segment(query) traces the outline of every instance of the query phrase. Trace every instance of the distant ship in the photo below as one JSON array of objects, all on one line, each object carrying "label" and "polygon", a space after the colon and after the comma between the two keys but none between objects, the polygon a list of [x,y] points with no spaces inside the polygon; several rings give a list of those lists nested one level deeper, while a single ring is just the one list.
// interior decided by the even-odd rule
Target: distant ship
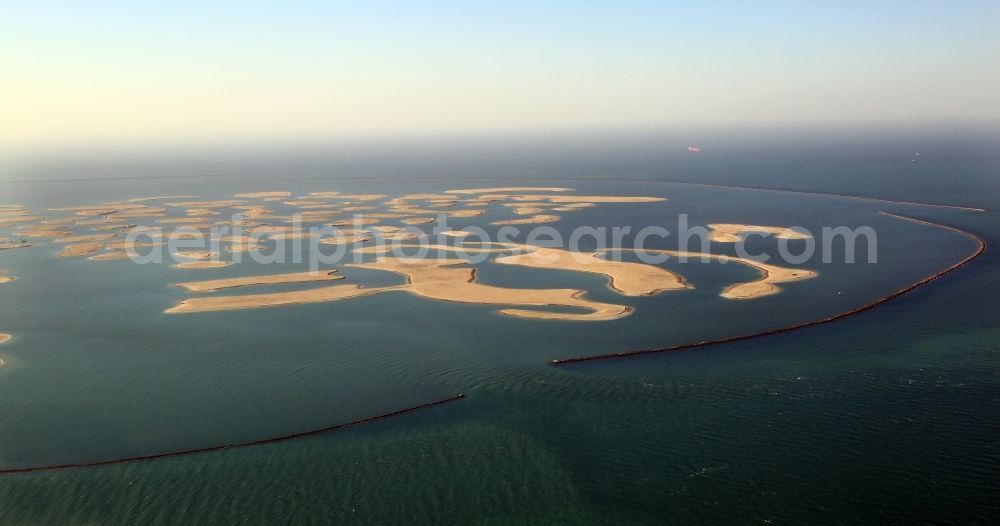
[{"label": "distant ship", "polygon": [[699,153],[703,150],[698,146],[688,146],[687,150],[691,153]]}]

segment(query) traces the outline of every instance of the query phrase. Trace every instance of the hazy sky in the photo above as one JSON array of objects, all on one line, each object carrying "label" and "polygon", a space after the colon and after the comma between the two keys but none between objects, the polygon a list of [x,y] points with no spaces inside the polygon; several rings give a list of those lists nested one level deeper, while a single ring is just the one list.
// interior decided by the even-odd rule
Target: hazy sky
[{"label": "hazy sky", "polygon": [[62,143],[368,135],[490,129],[659,126],[722,122],[1000,120],[1000,1],[711,1],[503,1],[486,5],[473,1],[175,1],[167,2],[6,0],[0,15],[0,144],[15,146]]}]

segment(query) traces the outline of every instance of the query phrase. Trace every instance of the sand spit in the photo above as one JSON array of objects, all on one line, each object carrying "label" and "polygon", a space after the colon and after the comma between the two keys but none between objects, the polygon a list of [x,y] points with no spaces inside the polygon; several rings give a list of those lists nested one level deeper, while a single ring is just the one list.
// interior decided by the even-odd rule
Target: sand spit
[{"label": "sand spit", "polygon": [[336,280],[343,279],[343,276],[335,275],[336,270],[329,271],[305,272],[250,276],[231,278],[177,283],[176,286],[182,287],[194,292],[212,292],[224,289],[260,285],[295,283]]},{"label": "sand spit", "polygon": [[209,297],[205,298],[192,298],[183,300],[173,307],[164,311],[168,313],[180,313],[203,312],[286,306],[292,305],[333,301],[357,297],[395,289],[399,287],[387,287],[366,289],[354,284],[347,285],[335,285],[306,290],[250,295]]},{"label": "sand spit", "polygon": [[61,252],[56,255],[59,257],[77,257],[91,254],[101,249],[104,245],[101,243],[79,243],[75,244],[67,245]]},{"label": "sand spit", "polygon": [[519,186],[517,187],[504,187],[482,188],[447,190],[446,193],[451,194],[483,194],[505,192],[526,192],[530,191],[547,192],[564,192],[575,190],[571,188],[555,187],[527,187]]},{"label": "sand spit", "polygon": [[113,233],[104,233],[100,234],[86,234],[69,236],[57,238],[52,241],[55,243],[82,243],[100,241],[106,241],[118,237],[118,235]]},{"label": "sand spit", "polygon": [[761,233],[774,235],[781,239],[806,239],[811,237],[808,234],[794,230],[790,227],[781,227],[765,226],[745,224],[709,224],[708,226],[711,231],[710,236],[710,240],[714,242],[727,243],[740,241],[741,234],[748,233]]},{"label": "sand spit", "polygon": [[227,267],[233,264],[229,261],[215,260],[199,260],[195,261],[176,264],[172,266],[177,269],[210,269]]},{"label": "sand spit", "polygon": [[501,264],[524,266],[534,268],[546,268],[600,274],[610,278],[609,288],[623,295],[632,296],[652,295],[664,291],[692,288],[678,275],[656,266],[639,263],[608,260],[595,253],[577,253],[564,250],[526,245],[520,245],[516,248],[527,249],[529,253],[498,257],[495,262]]},{"label": "sand spit", "polygon": [[584,291],[573,289],[518,289],[497,287],[475,283],[475,269],[455,267],[466,262],[441,263],[437,261],[395,258],[383,258],[375,262],[347,265],[352,267],[390,271],[406,276],[409,282],[408,286],[395,288],[423,297],[449,302],[540,307],[565,307],[585,309],[588,313],[573,313],[504,308],[497,312],[505,315],[540,319],[598,321],[618,319],[631,313],[631,307],[604,303],[583,299]]},{"label": "sand spit", "polygon": [[236,194],[232,197],[239,198],[255,198],[259,199],[268,198],[286,198],[291,196],[291,192],[285,191],[265,191],[261,192],[256,192]]},{"label": "sand spit", "polygon": [[536,215],[531,217],[516,219],[502,220],[493,222],[490,224],[497,225],[511,225],[534,224],[555,222],[559,220],[561,216],[555,215]]}]

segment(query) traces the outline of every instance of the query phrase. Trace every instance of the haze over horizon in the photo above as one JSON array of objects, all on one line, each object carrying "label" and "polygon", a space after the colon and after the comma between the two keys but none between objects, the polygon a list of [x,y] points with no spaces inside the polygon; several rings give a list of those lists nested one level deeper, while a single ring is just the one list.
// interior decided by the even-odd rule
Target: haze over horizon
[{"label": "haze over horizon", "polygon": [[357,3],[292,2],[272,5],[226,1],[208,5],[192,2],[153,6],[115,0],[75,5],[52,2],[16,2],[6,7],[8,23],[0,41],[6,80],[0,84],[0,143],[7,152],[53,145],[95,142],[129,144],[161,141],[240,140],[435,134],[471,130],[672,126],[693,123],[997,122],[1000,118],[1000,70],[994,58],[1000,50],[1000,4],[988,1],[845,3],[822,6],[792,2],[698,4],[634,0],[602,5],[515,2],[491,7],[450,1]]}]

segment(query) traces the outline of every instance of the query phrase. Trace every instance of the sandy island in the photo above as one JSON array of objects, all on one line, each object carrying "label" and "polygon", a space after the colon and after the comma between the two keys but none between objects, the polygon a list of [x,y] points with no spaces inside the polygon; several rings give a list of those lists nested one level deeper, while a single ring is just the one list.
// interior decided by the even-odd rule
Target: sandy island
[{"label": "sandy island", "polygon": [[725,288],[720,296],[727,299],[750,299],[779,293],[781,290],[778,284],[804,280],[816,277],[818,273],[810,270],[781,267],[744,258],[732,256],[697,252],[654,249],[644,249],[648,252],[664,254],[677,257],[690,259],[705,258],[721,261],[733,261],[753,268],[759,271],[761,275],[759,279],[750,282],[733,284]]},{"label": "sandy island", "polygon": [[498,287],[475,283],[475,269],[454,267],[467,262],[463,260],[449,263],[441,263],[437,261],[396,258],[383,258],[373,263],[348,264],[352,267],[382,270],[398,273],[407,277],[410,285],[401,288],[413,294],[431,299],[453,302],[498,305],[510,305],[544,307],[550,306],[578,308],[590,311],[585,313],[575,313],[505,308],[497,311],[501,314],[528,318],[595,321],[617,319],[629,314],[632,309],[626,306],[604,303],[583,299],[584,291],[575,289],[518,289]]},{"label": "sandy island", "polygon": [[91,254],[101,249],[104,245],[101,243],[79,243],[77,244],[71,244],[66,246],[62,251],[57,254],[58,257],[77,257]]},{"label": "sandy island", "polygon": [[354,283],[347,285],[336,285],[301,291],[294,291],[265,294],[195,298],[183,300],[164,312],[168,313],[180,313],[203,312],[286,306],[300,304],[334,301],[372,294],[394,289],[390,287],[365,289]]},{"label": "sandy island", "polygon": [[745,224],[709,224],[710,234],[710,240],[714,242],[730,243],[739,241],[741,234],[753,232],[775,235],[780,239],[807,239],[811,237],[806,233],[797,231],[790,227],[781,227],[765,226]]},{"label": "sandy island", "polygon": [[490,224],[496,225],[511,225],[536,224],[554,222],[559,220],[561,216],[555,215],[535,215],[533,216],[524,218],[495,221]]},{"label": "sandy island", "polygon": [[538,191],[541,192],[563,192],[572,191],[575,189],[560,187],[527,187],[519,186],[517,187],[504,187],[482,188],[447,190],[446,194],[483,194],[488,193],[511,192]]},{"label": "sandy island", "polygon": [[285,198],[291,196],[291,192],[285,191],[264,191],[262,192],[256,192],[236,194],[232,197],[239,198]]},{"label": "sandy island", "polygon": [[177,269],[210,269],[227,267],[233,264],[229,261],[213,260],[201,260],[176,264],[172,266]]},{"label": "sandy island", "polygon": [[114,233],[105,233],[101,234],[89,234],[75,235],[57,238],[52,241],[55,243],[81,243],[101,241],[106,241],[118,237],[118,235]]},{"label": "sandy island", "polygon": [[[467,263],[462,260],[442,263],[432,260],[384,258],[376,262],[347,265],[351,267],[390,271],[406,276],[408,285],[364,289],[358,285],[336,285],[306,290],[263,294],[185,299],[165,312],[170,313],[186,313],[282,306],[340,300],[389,291],[405,291],[426,298],[452,302],[529,307],[561,307],[582,309],[589,312],[560,312],[511,308],[503,308],[497,312],[506,315],[542,319],[597,321],[615,319],[628,315],[631,311],[630,307],[593,301],[582,298],[584,291],[573,289],[515,289],[491,286],[475,283],[475,269],[455,267]],[[215,280],[207,282],[194,282],[194,287],[218,287],[219,283],[232,283],[234,280]],[[233,278],[266,281],[267,275],[251,278]],[[309,280],[326,279],[311,273]],[[238,286],[257,285],[242,280]]]},{"label": "sandy island", "polygon": [[343,276],[335,275],[336,270],[328,271],[287,273],[283,274],[261,275],[177,283],[176,286],[182,287],[194,292],[211,292],[229,288],[274,284],[297,283],[336,280],[343,279]]},{"label": "sandy island", "polygon": [[544,268],[600,274],[610,278],[609,288],[623,295],[632,296],[652,295],[666,290],[678,290],[692,288],[678,275],[656,266],[632,262],[617,261],[604,259],[597,253],[578,253],[557,249],[522,245],[517,248],[528,249],[529,253],[498,257],[495,262],[501,264],[524,266],[534,268]]}]

